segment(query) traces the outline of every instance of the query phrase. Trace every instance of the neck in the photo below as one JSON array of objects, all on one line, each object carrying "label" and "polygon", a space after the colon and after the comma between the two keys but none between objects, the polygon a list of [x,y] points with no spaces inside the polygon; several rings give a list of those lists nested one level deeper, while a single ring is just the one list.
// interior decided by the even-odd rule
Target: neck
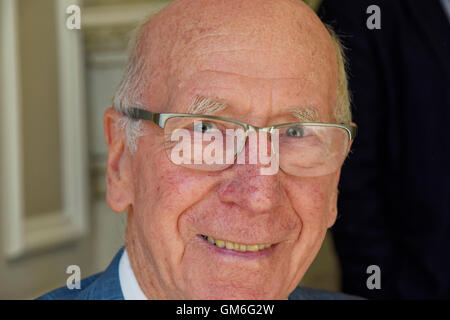
[{"label": "neck", "polygon": [[162,281],[163,277],[168,277],[169,275],[162,271],[158,267],[157,261],[152,256],[145,243],[146,239],[140,235],[145,234],[136,228],[140,227],[133,222],[132,208],[128,213],[128,219],[126,231],[126,247],[130,262],[132,268],[138,283],[141,289],[148,299],[153,300],[178,299],[181,298],[169,293],[171,291],[166,284]]}]

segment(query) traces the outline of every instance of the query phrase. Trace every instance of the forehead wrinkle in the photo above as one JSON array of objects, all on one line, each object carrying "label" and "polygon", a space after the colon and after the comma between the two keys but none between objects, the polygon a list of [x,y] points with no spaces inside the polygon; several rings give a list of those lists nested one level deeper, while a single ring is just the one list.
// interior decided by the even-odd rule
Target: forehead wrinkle
[{"label": "forehead wrinkle", "polygon": [[[255,76],[251,76],[243,73],[239,73],[231,71],[224,71],[217,69],[208,68],[204,68],[199,71],[200,72],[212,72],[221,74],[226,75],[239,77],[249,79],[261,79],[261,77]],[[276,76],[265,79],[266,80],[298,80],[298,77],[285,76],[279,77]]]},{"label": "forehead wrinkle", "polygon": [[[187,51],[191,51],[195,49],[199,54],[210,54],[215,52],[250,51],[256,51],[260,50],[285,53],[286,49],[293,49],[297,51],[301,50],[304,46],[303,41],[295,41],[292,39],[286,43],[286,38],[276,38],[275,34],[267,34],[263,32],[254,31],[254,32],[243,33],[229,32],[213,32],[195,37],[195,38],[187,40],[185,38],[181,38],[174,50],[171,54],[183,54]],[[280,41],[276,42],[272,39],[274,39],[275,38]]]},{"label": "forehead wrinkle", "polygon": [[230,32],[216,32],[212,31],[211,33],[206,34],[202,34],[194,38],[190,39],[189,38],[190,37],[185,37],[179,36],[183,39],[184,39],[188,38],[189,39],[184,41],[179,41],[177,49],[181,48],[183,50],[188,50],[192,49],[196,47],[198,42],[203,41],[207,39],[214,38],[220,38],[230,36]]}]

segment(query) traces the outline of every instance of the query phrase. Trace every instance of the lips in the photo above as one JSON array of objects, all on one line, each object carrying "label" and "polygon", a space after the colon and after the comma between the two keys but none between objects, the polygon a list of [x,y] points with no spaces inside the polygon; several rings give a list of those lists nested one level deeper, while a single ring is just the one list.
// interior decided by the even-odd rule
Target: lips
[{"label": "lips", "polygon": [[220,248],[225,248],[233,251],[242,252],[256,252],[264,250],[269,248],[273,245],[271,244],[245,244],[224,240],[214,239],[213,237],[201,234],[201,238],[202,237],[209,242],[214,245],[215,245]]}]

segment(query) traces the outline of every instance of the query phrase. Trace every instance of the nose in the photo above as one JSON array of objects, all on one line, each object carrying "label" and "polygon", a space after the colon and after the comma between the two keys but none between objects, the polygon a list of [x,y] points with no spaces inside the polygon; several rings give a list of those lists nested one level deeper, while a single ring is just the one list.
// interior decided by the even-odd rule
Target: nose
[{"label": "nose", "polygon": [[[257,164],[252,164],[247,161],[243,164],[237,163],[227,170],[226,180],[222,181],[218,188],[218,194],[221,201],[227,203],[233,203],[246,211],[258,214],[269,212],[279,205],[282,195],[282,190],[280,182],[280,173],[265,175],[261,173],[262,168],[267,168],[267,164],[261,163],[258,156]],[[247,160],[250,159],[249,153],[253,146],[252,145],[257,139],[253,140],[249,137],[244,150]],[[267,139],[267,135],[263,138]]]}]

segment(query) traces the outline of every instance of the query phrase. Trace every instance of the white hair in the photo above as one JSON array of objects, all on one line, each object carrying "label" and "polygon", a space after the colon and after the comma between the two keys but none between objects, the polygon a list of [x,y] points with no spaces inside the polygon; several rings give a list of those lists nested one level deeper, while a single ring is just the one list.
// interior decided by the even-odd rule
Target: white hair
[{"label": "white hair", "polygon": [[334,112],[335,122],[343,124],[348,124],[352,121],[351,104],[351,96],[350,92],[348,88],[348,81],[346,69],[347,65],[344,49],[345,49],[340,40],[338,36],[330,25],[325,24],[325,26],[330,35],[334,45],[337,59],[338,75],[337,98],[337,104],[335,107]]},{"label": "white hair", "polygon": [[[150,71],[145,54],[145,43],[148,34],[147,21],[134,30],[129,46],[129,56],[122,79],[115,93],[113,100],[113,105],[116,110],[127,115],[131,107],[136,107],[141,108],[145,106],[145,102],[143,98],[145,90],[148,86],[150,76]],[[351,97],[348,88],[348,83],[346,69],[346,63],[344,53],[344,49],[337,35],[330,26],[325,25],[331,37],[336,51],[338,68],[337,104],[334,110],[334,115],[336,123],[349,124],[351,121],[351,112],[350,105]],[[126,130],[127,144],[130,153],[134,153],[137,149],[137,142],[139,137],[143,135],[141,120],[134,120],[125,116],[118,121],[119,127]]]},{"label": "white hair", "polygon": [[129,110],[133,107],[141,108],[145,106],[143,96],[149,80],[149,68],[145,54],[145,38],[147,31],[144,23],[134,30],[129,46],[129,57],[120,83],[115,93],[113,100],[113,107],[125,115],[118,122],[119,127],[126,130],[127,144],[130,152],[133,153],[137,150],[137,140],[142,134],[142,127],[141,120],[134,120],[128,117]]}]

